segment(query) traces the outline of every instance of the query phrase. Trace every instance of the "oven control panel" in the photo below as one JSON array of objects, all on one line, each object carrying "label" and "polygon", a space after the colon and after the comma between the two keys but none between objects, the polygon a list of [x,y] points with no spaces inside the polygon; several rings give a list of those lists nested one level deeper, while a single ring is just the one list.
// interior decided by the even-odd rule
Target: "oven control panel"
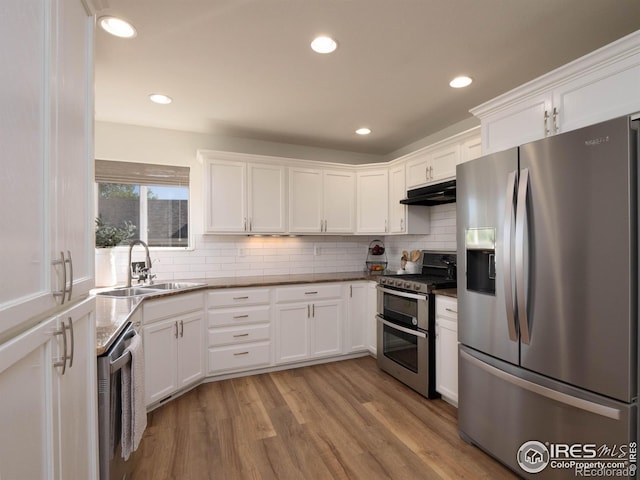
[{"label": "oven control panel", "polygon": [[428,285],[421,283],[417,283],[406,279],[390,277],[383,277],[379,279],[379,284],[394,287],[408,291],[419,293],[428,293]]}]

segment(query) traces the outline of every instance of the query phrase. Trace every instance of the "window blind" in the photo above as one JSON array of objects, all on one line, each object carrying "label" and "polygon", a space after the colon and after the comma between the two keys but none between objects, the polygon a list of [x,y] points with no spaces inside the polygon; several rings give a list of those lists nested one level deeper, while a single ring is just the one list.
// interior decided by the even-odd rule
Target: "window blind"
[{"label": "window blind", "polygon": [[101,160],[95,160],[95,181],[99,183],[113,183],[143,185],[152,185],[189,186],[189,175],[190,171],[189,167],[128,162]]}]

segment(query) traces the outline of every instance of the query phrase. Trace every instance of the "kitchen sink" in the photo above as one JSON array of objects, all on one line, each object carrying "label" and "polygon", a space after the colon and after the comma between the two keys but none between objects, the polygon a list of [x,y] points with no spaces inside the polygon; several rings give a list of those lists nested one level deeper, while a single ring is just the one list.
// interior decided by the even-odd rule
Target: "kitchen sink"
[{"label": "kitchen sink", "polygon": [[142,287],[131,287],[129,288],[115,288],[115,289],[98,292],[97,291],[96,295],[101,296],[121,298],[126,297],[132,297],[150,295],[164,291],[165,290],[159,289],[154,289]]},{"label": "kitchen sink", "polygon": [[164,291],[171,290],[179,290],[200,287],[207,285],[205,283],[185,282],[167,282],[165,283],[154,284],[145,286],[138,287],[146,290],[160,290]]},{"label": "kitchen sink", "polygon": [[142,285],[131,287],[120,287],[108,290],[97,292],[96,295],[100,296],[116,298],[125,298],[145,296],[173,291],[177,291],[206,286],[206,283],[184,282],[166,282],[162,283],[149,285]]}]

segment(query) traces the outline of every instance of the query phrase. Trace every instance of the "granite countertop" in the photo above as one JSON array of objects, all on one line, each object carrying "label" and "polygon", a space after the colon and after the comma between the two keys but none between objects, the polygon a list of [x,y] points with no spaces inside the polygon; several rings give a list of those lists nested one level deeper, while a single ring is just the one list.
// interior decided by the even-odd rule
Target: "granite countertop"
[{"label": "granite countertop", "polygon": [[433,293],[437,295],[441,295],[450,297],[458,299],[457,298],[457,288],[447,288],[445,289],[435,289]]},{"label": "granite countertop", "polygon": [[122,330],[131,316],[142,302],[144,298],[156,298],[202,290],[213,289],[255,287],[278,286],[300,284],[375,280],[378,275],[371,275],[363,271],[326,273],[316,274],[301,274],[262,276],[234,277],[224,277],[212,279],[189,279],[184,281],[200,283],[204,286],[184,290],[165,292],[143,297],[119,298],[96,296],[96,355],[102,355]]},{"label": "granite countertop", "polygon": [[98,356],[103,354],[108,347],[119,334],[128,321],[130,316],[142,302],[142,297],[126,298],[112,298],[96,296],[96,353]]}]

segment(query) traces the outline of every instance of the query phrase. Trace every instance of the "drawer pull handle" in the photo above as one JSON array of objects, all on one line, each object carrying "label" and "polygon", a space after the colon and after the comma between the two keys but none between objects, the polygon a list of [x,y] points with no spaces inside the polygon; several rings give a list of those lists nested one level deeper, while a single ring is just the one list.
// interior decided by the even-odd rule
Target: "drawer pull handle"
[{"label": "drawer pull handle", "polygon": [[247,355],[250,353],[247,351],[243,351],[245,352],[240,352],[232,354],[235,356]]},{"label": "drawer pull handle", "polygon": [[233,335],[234,338],[245,337],[249,336],[248,332],[243,334]]},{"label": "drawer pull handle", "polygon": [[449,308],[445,308],[446,311],[457,314],[458,313],[457,310],[454,310]]},{"label": "drawer pull handle", "polygon": [[233,318],[236,319],[247,318],[250,316],[247,314],[243,315],[234,316]]},{"label": "drawer pull handle", "polygon": [[319,293],[316,291],[309,291],[304,293],[306,294],[304,295],[314,295]]},{"label": "drawer pull handle", "polygon": [[249,299],[249,296],[242,296],[238,297],[233,297],[233,300],[244,300]]}]

